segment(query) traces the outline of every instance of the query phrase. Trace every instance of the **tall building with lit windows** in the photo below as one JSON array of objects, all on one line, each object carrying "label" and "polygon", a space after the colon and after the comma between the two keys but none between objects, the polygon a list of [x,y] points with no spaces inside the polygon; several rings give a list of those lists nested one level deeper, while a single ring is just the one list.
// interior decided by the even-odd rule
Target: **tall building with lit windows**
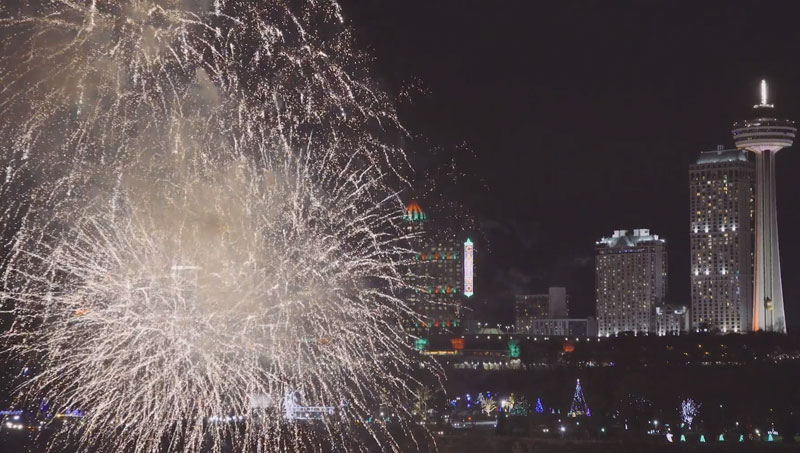
[{"label": "tall building with lit windows", "polygon": [[611,336],[626,332],[641,333],[656,333],[656,307],[664,304],[667,284],[667,262],[666,241],[657,235],[652,235],[648,229],[635,229],[632,233],[626,230],[618,230],[610,237],[603,238],[596,243],[596,303],[598,330],[599,336]]},{"label": "tall building with lit windows", "polygon": [[530,328],[535,320],[543,319],[568,318],[568,313],[569,297],[565,287],[550,287],[547,294],[538,294],[516,295],[515,298],[514,308],[515,326],[520,331]]},{"label": "tall building with lit windows", "polygon": [[748,158],[746,151],[735,149],[724,149],[720,146],[717,150],[701,153],[696,164],[690,166],[689,175],[690,208],[691,292],[691,316],[693,329],[718,329],[721,333],[751,331],[753,276],[754,193],[755,165]]},{"label": "tall building with lit windows", "polygon": [[410,330],[418,334],[442,331],[458,327],[461,323],[464,311],[464,301],[474,294],[473,271],[474,245],[470,239],[455,240],[436,228],[417,202],[411,202],[404,210],[403,219],[409,232],[413,237],[411,247],[413,251],[413,260],[407,280],[413,288],[409,298],[410,306],[420,316],[411,323]]}]

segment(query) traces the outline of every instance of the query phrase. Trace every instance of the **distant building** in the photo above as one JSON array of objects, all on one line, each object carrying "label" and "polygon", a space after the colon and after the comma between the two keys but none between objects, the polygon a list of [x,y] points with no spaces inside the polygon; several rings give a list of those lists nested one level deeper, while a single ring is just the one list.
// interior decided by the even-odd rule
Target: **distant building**
[{"label": "distant building", "polygon": [[596,296],[598,331],[599,336],[617,335],[624,332],[651,333],[656,332],[655,307],[664,303],[667,283],[667,262],[666,241],[651,233],[646,229],[636,229],[631,233],[625,230],[614,231],[613,236],[602,239],[596,243]]},{"label": "distant building", "polygon": [[743,332],[751,330],[753,287],[754,195],[755,165],[748,160],[746,151],[734,149],[726,151],[720,147],[714,151],[703,152],[689,171],[690,212],[691,288],[691,323],[694,330],[702,328],[718,329],[722,332]]},{"label": "distant building", "polygon": [[473,272],[474,244],[468,239],[462,242],[449,239],[432,225],[427,216],[418,203],[412,202],[406,208],[403,216],[408,232],[414,235],[411,246],[414,251],[414,263],[411,267],[407,280],[413,288],[409,300],[411,307],[421,317],[413,321],[411,330],[418,333],[449,329],[460,326],[463,314],[465,299],[474,293]]},{"label": "distant building", "polygon": [[518,330],[524,330],[531,326],[533,321],[538,319],[557,318],[567,318],[568,314],[568,295],[565,287],[550,287],[547,294],[519,295],[515,296],[514,314],[515,316],[515,324]]},{"label": "distant building", "polygon": [[689,331],[690,327],[689,311],[688,307],[684,306],[666,305],[659,305],[655,307],[656,313],[656,332],[659,336],[674,335],[679,335]]},{"label": "distant building", "polygon": [[565,336],[588,337],[586,336],[596,337],[598,334],[597,320],[594,318],[549,318],[545,319],[539,319],[533,320],[530,326],[525,332],[532,335],[553,336]]},{"label": "distant building", "polygon": [[568,311],[569,298],[565,287],[550,287],[548,292],[549,298],[549,314],[550,318],[565,318],[569,315]]},{"label": "distant building", "polygon": [[519,330],[525,328],[531,325],[534,320],[539,319],[543,319],[549,317],[549,294],[531,294],[529,295],[516,295],[514,308],[515,324]]}]

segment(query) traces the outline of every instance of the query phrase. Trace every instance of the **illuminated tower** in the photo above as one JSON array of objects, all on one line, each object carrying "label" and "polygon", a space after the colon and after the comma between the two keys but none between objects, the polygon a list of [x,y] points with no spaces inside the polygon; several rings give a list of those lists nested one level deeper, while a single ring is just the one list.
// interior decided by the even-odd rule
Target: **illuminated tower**
[{"label": "illuminated tower", "polygon": [[775,155],[781,149],[791,146],[796,133],[794,121],[783,119],[776,113],[773,105],[768,103],[766,81],[761,81],[761,103],[754,106],[754,118],[734,123],[732,132],[736,147],[755,153],[756,171],[755,210],[754,275],[752,329],[782,332],[786,332],[784,305],[781,280],[776,208],[775,179]]}]

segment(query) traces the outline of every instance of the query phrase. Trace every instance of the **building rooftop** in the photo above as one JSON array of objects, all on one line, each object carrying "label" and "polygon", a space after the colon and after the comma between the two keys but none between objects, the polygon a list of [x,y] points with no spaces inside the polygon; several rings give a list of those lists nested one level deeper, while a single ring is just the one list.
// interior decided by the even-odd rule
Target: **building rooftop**
[{"label": "building rooftop", "polygon": [[420,206],[416,201],[413,201],[407,205],[404,211],[403,219],[409,221],[422,221],[426,220],[426,215]]},{"label": "building rooftop", "polygon": [[613,235],[610,237],[605,237],[595,243],[599,246],[622,248],[625,247],[632,247],[644,242],[658,242],[665,243],[665,239],[660,239],[658,235],[650,234],[650,229],[634,229],[632,233],[627,230],[615,230]]},{"label": "building rooftop", "polygon": [[739,149],[719,149],[711,151],[705,151],[701,153],[697,160],[697,164],[711,164],[733,162],[747,162],[747,152]]}]

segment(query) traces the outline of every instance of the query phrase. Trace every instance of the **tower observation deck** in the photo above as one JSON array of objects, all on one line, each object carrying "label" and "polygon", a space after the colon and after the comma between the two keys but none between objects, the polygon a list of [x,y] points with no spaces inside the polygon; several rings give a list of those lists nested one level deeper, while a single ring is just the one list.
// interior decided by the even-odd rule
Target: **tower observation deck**
[{"label": "tower observation deck", "polygon": [[792,145],[797,131],[794,121],[780,117],[772,104],[768,103],[766,81],[761,81],[761,102],[753,107],[754,113],[752,119],[743,120],[734,123],[732,133],[736,147],[754,152],[756,165],[755,210],[754,272],[752,329],[781,332],[786,333],[784,302],[782,290],[778,236],[775,179],[775,156],[778,151]]}]

